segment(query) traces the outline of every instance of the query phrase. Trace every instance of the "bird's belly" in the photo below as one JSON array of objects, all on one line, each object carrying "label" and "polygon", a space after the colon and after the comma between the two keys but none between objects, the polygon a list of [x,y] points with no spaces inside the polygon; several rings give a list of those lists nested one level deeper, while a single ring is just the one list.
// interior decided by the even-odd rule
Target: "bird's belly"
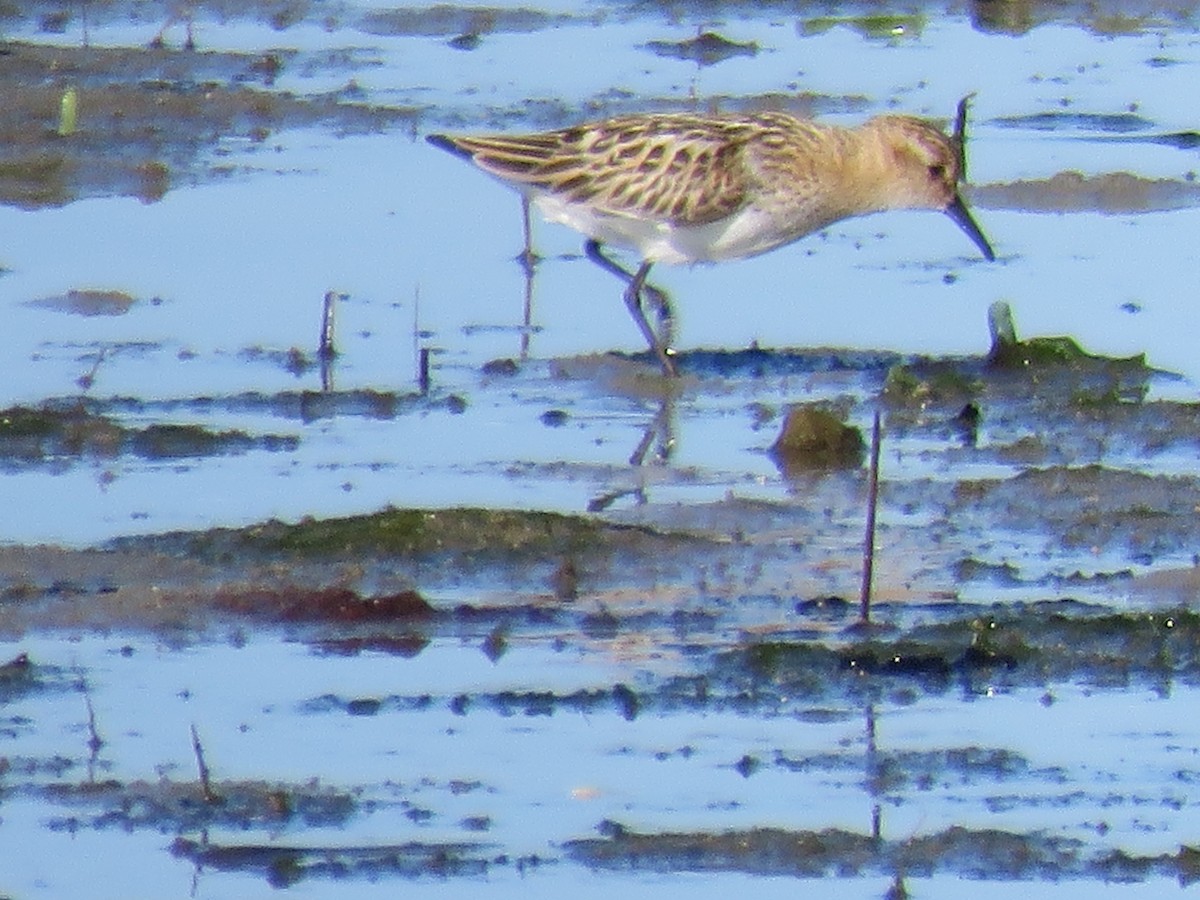
[{"label": "bird's belly", "polygon": [[683,262],[713,262],[745,258],[761,254],[793,241],[802,235],[787,228],[785,223],[752,206],[743,209],[721,220],[698,226],[679,226],[672,229],[670,244]]},{"label": "bird's belly", "polygon": [[700,225],[679,225],[663,220],[607,213],[581,203],[569,203],[551,195],[532,197],[534,204],[548,221],[564,224],[604,244],[636,250],[645,260],[670,264],[710,262],[742,258],[759,254],[801,237],[780,227],[780,222],[758,209],[748,207],[726,218]]}]

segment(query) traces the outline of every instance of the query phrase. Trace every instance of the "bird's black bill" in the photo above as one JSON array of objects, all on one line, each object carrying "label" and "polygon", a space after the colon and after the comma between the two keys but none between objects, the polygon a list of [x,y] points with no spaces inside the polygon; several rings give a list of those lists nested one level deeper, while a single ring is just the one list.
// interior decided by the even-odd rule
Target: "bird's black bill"
[{"label": "bird's black bill", "polygon": [[959,167],[959,179],[965,181],[967,177],[966,162],[966,128],[969,106],[975,94],[971,93],[962,98],[957,107],[954,128],[951,141],[956,149]]},{"label": "bird's black bill", "polygon": [[961,197],[957,196],[945,210],[946,214],[971,238],[985,258],[989,261],[995,260],[995,254],[989,242],[974,219]]}]

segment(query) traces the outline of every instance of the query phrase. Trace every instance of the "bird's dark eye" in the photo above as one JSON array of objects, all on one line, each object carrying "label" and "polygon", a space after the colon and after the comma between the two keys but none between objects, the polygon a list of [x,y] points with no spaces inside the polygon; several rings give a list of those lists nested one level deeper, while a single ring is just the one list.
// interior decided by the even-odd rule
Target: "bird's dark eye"
[{"label": "bird's dark eye", "polygon": [[944,179],[946,172],[946,167],[941,164],[936,164],[928,166],[928,172],[931,179],[939,181]]}]

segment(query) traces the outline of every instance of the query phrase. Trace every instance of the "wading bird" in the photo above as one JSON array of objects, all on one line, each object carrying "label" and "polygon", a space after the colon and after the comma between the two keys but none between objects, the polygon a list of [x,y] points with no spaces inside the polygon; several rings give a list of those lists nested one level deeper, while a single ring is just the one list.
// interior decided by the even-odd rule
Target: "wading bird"
[{"label": "wading bird", "polygon": [[[517,135],[429,135],[428,142],[463,158],[521,192],[549,221],[563,223],[586,235],[586,256],[627,283],[623,300],[666,375],[676,375],[673,349],[652,329],[643,309],[643,298],[652,301],[665,321],[671,314],[665,293],[645,282],[652,265],[724,261],[753,256],[793,242],[843,219],[893,209],[925,209],[945,212],[971,238],[987,260],[995,259],[993,250],[962,199],[959,188],[965,173],[965,122],[969,96],[959,103],[954,132],[949,136],[933,124],[911,116],[883,115],[851,128],[822,124],[781,112],[728,114],[656,113],[622,116],[552,131]],[[642,260],[636,271],[627,270],[603,252],[606,245],[635,250]]]}]

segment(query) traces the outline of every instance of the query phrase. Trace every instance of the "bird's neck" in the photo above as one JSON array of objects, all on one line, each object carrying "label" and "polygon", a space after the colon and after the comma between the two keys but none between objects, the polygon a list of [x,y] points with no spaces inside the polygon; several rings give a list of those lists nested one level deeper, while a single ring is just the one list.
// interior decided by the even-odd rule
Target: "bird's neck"
[{"label": "bird's neck", "polygon": [[842,145],[842,159],[839,168],[840,196],[844,198],[848,213],[859,214],[902,208],[907,205],[906,198],[897,189],[897,182],[894,176],[895,162],[895,150],[879,132],[868,124],[847,130]]}]

